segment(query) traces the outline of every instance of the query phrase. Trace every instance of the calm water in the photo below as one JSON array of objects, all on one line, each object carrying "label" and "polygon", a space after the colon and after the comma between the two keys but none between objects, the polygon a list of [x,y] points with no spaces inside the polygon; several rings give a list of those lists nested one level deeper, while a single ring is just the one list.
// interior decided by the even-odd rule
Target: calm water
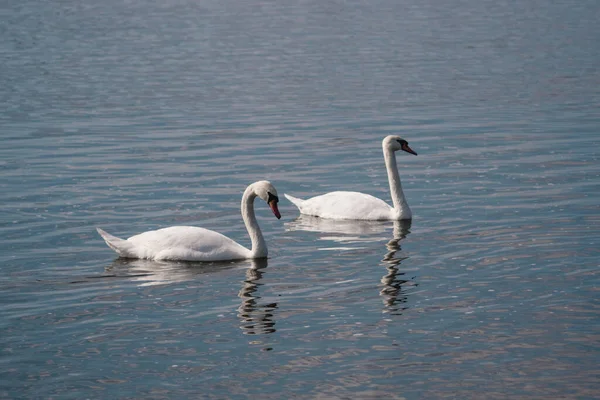
[{"label": "calm water", "polygon": [[[0,150],[0,398],[273,398],[497,398],[598,398],[599,390],[600,128],[600,4],[595,0],[554,2],[489,0],[337,2],[182,1],[23,1],[6,2],[0,9],[0,133],[3,141]],[[94,231],[97,225],[121,237],[160,227],[185,224],[215,229],[246,245],[250,244],[238,210],[242,191],[253,181],[269,178],[281,193],[308,196],[336,189],[365,191],[390,201],[379,141],[390,132],[404,136],[420,156],[398,155],[400,174],[415,217],[411,223],[339,223],[303,217],[284,198],[280,204],[283,220],[276,220],[264,203],[257,203],[257,215],[271,251],[269,260],[211,264],[161,263],[119,260]]]}]

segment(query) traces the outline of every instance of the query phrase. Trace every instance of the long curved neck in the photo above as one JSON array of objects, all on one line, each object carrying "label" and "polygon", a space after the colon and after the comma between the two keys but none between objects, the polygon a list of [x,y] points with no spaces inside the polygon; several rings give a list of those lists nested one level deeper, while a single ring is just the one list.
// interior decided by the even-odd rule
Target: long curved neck
[{"label": "long curved neck", "polygon": [[384,147],[383,150],[392,200],[395,214],[402,219],[411,219],[412,214],[403,192],[396,161],[395,153],[393,150]]},{"label": "long curved neck", "polygon": [[250,185],[244,192],[241,203],[241,213],[252,244],[251,252],[253,257],[257,258],[262,257],[267,257],[268,252],[265,241],[255,216],[254,207],[254,199],[257,197],[252,187]]}]

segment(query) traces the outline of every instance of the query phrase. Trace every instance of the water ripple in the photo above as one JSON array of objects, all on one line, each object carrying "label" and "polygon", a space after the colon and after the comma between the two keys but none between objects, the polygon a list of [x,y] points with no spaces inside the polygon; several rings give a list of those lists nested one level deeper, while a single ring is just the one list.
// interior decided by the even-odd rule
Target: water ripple
[{"label": "water ripple", "polygon": [[[598,391],[597,343],[600,175],[598,128],[599,86],[597,5],[588,0],[547,4],[484,2],[398,4],[383,0],[374,7],[358,2],[306,2],[267,4],[252,2],[14,2],[3,9],[0,76],[1,179],[0,363],[3,371],[0,397],[155,398],[435,398],[452,396],[462,398],[593,398]],[[336,222],[299,216],[296,208],[281,197],[282,221],[272,218],[267,206],[257,201],[256,213],[270,250],[268,261],[197,264],[118,259],[95,232],[97,225],[123,237],[169,225],[198,225],[219,231],[244,244],[250,243],[240,215],[240,198],[248,183],[269,178],[280,191],[304,197],[335,190],[359,190],[390,201],[380,142],[387,133],[403,135],[420,156],[397,155],[403,186],[415,217],[411,224],[384,222]]]}]

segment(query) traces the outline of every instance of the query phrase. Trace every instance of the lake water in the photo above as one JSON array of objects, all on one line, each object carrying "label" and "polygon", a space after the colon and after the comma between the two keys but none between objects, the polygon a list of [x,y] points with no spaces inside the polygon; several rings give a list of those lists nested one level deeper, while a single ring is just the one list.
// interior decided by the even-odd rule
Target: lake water
[{"label": "lake water", "polygon": [[[388,399],[455,398],[586,399],[599,397],[600,121],[600,4],[595,0],[552,2],[503,0],[282,2],[210,0],[59,1],[24,0],[5,3],[0,10],[0,123],[2,142],[0,150],[0,398],[133,398]],[[265,203],[257,201],[256,214],[269,246],[269,260],[204,264],[118,260],[94,230],[97,226],[122,237],[169,225],[196,225],[215,230],[249,246],[239,209],[241,195],[248,183],[268,178],[280,192],[282,220],[275,219]],[[281,194],[306,197],[334,190],[359,190],[391,202],[380,142],[387,134],[401,134],[420,155],[398,154],[399,171],[414,217],[411,223],[334,222],[304,217]]]}]

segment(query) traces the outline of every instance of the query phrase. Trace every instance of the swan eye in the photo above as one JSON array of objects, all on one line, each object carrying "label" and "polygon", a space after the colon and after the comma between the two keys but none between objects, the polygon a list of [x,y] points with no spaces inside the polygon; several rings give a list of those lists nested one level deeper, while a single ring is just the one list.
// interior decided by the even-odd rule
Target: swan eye
[{"label": "swan eye", "polygon": [[269,202],[274,201],[277,203],[278,201],[278,197],[269,192],[268,193],[267,191],[268,195],[267,203],[271,203]]}]

